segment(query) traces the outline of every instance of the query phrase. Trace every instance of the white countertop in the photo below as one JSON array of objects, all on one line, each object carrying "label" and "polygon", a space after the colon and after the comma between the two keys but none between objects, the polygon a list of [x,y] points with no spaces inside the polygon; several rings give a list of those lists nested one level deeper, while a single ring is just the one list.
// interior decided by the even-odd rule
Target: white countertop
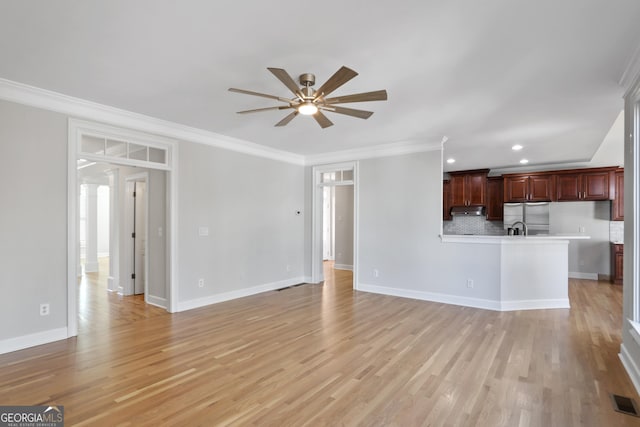
[{"label": "white countertop", "polygon": [[507,243],[512,242],[525,243],[540,243],[545,241],[572,240],[583,240],[590,239],[590,236],[581,234],[560,234],[538,235],[531,235],[527,236],[521,235],[512,236],[504,235],[446,235],[441,235],[441,240],[444,242],[467,243]]}]

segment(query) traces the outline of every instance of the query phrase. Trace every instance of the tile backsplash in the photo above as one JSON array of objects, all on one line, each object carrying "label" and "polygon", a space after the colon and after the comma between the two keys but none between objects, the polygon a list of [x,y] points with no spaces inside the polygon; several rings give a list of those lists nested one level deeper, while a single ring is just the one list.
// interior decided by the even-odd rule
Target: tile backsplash
[{"label": "tile backsplash", "polygon": [[484,235],[504,235],[503,223],[499,221],[487,221],[484,216],[454,216],[452,220],[443,222],[443,234],[463,235],[467,234]]},{"label": "tile backsplash", "polygon": [[624,221],[610,221],[609,226],[609,240],[612,242],[624,242]]}]

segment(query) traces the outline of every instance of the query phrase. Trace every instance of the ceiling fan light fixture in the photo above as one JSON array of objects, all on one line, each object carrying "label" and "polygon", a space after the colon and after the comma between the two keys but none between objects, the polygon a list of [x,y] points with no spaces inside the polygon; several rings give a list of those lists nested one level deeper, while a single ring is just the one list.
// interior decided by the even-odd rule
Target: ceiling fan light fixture
[{"label": "ceiling fan light fixture", "polygon": [[277,106],[238,111],[239,114],[243,114],[273,110],[294,110],[274,125],[278,127],[285,126],[298,115],[312,116],[322,129],[329,127],[334,124],[325,116],[324,112],[330,112],[367,120],[374,112],[338,106],[337,104],[360,102],[381,101],[387,100],[387,90],[381,90],[327,98],[328,95],[358,75],[358,73],[343,65],[339,70],[334,73],[331,77],[316,90],[311,87],[315,84],[315,76],[310,73],[301,74],[299,80],[301,87],[296,83],[286,70],[279,68],[268,67],[268,69],[280,82],[284,84],[295,97],[288,98],[236,88],[229,88],[229,91],[272,99],[286,104]]},{"label": "ceiling fan light fixture", "polygon": [[310,101],[306,101],[297,107],[299,113],[303,115],[312,115],[318,112],[318,108],[314,103]]}]

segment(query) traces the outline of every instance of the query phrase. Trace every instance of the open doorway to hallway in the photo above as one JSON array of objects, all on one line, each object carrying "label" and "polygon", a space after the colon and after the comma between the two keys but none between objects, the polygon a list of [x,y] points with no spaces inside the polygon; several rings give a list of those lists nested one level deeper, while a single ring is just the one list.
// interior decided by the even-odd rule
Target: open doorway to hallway
[{"label": "open doorway to hallway", "polygon": [[[79,307],[78,278],[82,270],[78,268],[80,264],[79,245],[79,169],[102,164],[111,165],[112,171],[108,173],[110,189],[110,238],[107,289],[125,296],[134,294],[133,283],[124,268],[125,250],[120,248],[125,232],[120,207],[124,205],[121,199],[124,193],[123,180],[125,168],[138,172],[145,171],[149,174],[147,192],[149,196],[148,241],[157,240],[157,245],[148,243],[145,255],[149,268],[146,275],[149,292],[145,293],[146,303],[160,306],[171,312],[177,311],[177,263],[175,255],[177,249],[174,238],[177,230],[177,178],[178,173],[177,154],[177,141],[160,136],[114,126],[72,118],[69,122],[68,157],[68,196],[67,234],[68,248],[67,277],[67,337],[78,335]],[[153,225],[154,218],[160,218],[163,222]],[[154,246],[162,249],[151,250]],[[154,205],[154,200],[162,202]],[[154,192],[161,196],[153,197]]]},{"label": "open doorway to hallway", "polygon": [[[354,203],[353,194],[353,184],[347,185],[324,186],[323,191],[323,260],[325,265],[331,265],[334,269],[353,271],[353,226],[354,222],[353,213],[353,207]],[[328,264],[328,261],[334,261]]]},{"label": "open doorway to hallway", "polygon": [[[355,163],[328,165],[314,168],[313,204],[312,227],[312,283],[318,283],[325,280],[326,269],[356,272],[356,237],[357,233],[356,220],[356,198]],[[355,274],[351,274],[351,285],[355,288]]]},{"label": "open doorway to hallway", "polygon": [[151,305],[167,308],[168,283],[167,250],[167,171],[88,161],[80,159],[78,163],[79,204],[78,225],[78,276],[78,325],[81,333],[90,330],[131,320],[131,308],[137,306],[136,312],[140,311],[142,306],[150,305],[142,311],[152,310]]}]

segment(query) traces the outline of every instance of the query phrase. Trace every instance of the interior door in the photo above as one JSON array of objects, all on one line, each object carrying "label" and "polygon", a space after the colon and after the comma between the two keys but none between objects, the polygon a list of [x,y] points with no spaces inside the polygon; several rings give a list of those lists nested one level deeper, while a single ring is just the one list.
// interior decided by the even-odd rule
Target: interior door
[{"label": "interior door", "polygon": [[134,280],[134,294],[144,294],[146,277],[145,267],[146,263],[145,261],[146,235],[146,182],[135,182],[134,193],[134,258],[133,262],[134,268],[133,274]]}]

